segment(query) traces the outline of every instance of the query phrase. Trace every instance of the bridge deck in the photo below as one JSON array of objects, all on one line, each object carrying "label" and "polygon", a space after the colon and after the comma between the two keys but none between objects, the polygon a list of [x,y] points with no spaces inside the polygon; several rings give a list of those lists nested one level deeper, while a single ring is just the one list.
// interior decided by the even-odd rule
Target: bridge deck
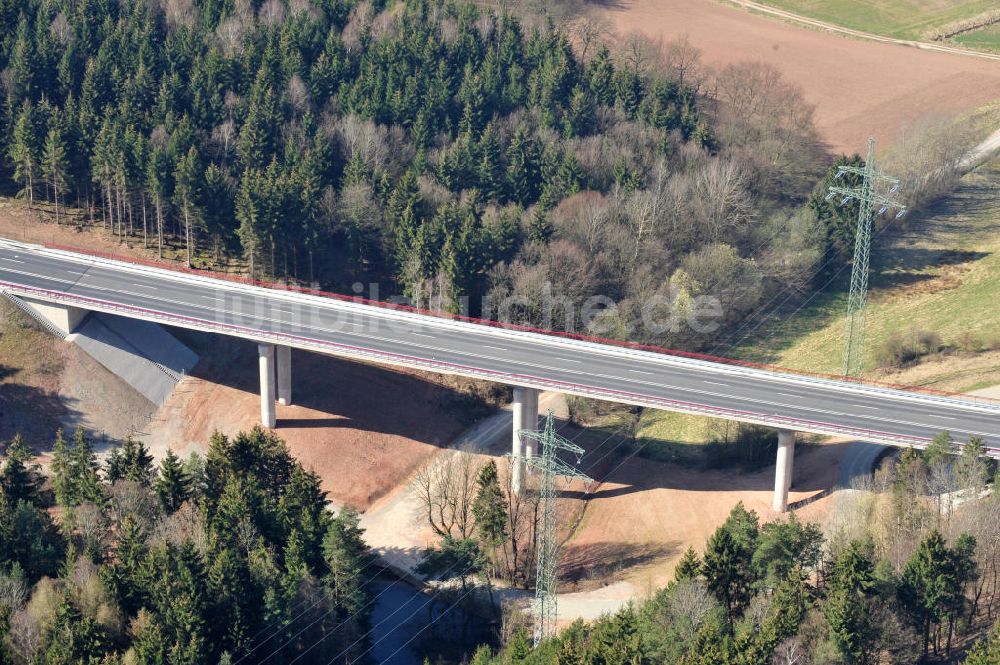
[{"label": "bridge deck", "polygon": [[482,378],[680,412],[704,414],[815,433],[852,436],[862,440],[905,446],[925,446],[934,435],[947,429],[959,443],[976,434],[984,438],[992,456],[1000,456],[1000,405],[803,377],[517,331],[242,284],[0,240],[0,287],[10,292],[187,328],[213,331],[259,341],[269,341],[323,353]]}]

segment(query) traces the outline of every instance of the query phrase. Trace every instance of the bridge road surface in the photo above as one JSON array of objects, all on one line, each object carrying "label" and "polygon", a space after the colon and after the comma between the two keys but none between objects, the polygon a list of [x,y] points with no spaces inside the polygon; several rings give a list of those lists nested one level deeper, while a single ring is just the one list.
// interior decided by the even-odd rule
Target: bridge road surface
[{"label": "bridge road surface", "polygon": [[845,436],[888,445],[923,447],[939,432],[947,430],[959,444],[974,435],[984,438],[990,455],[1000,458],[1000,405],[872,387],[718,363],[444,319],[428,315],[238,283],[0,240],[0,289],[7,293],[193,329],[210,331],[340,356],[469,376],[674,411],[710,415],[801,431]]}]

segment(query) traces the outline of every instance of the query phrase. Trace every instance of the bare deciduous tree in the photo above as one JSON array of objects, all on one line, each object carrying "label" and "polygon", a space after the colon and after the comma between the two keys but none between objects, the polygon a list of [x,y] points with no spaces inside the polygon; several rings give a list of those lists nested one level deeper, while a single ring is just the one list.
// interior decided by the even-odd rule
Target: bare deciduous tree
[{"label": "bare deciduous tree", "polygon": [[285,15],[285,5],[279,0],[265,0],[258,11],[258,19],[261,24],[265,26],[272,26],[279,25],[284,21]]},{"label": "bare deciduous tree", "polygon": [[695,89],[701,88],[702,76],[700,69],[701,51],[689,41],[688,36],[684,35],[667,43],[663,52],[663,56],[667,69],[670,73],[672,79],[676,80],[680,85],[688,85]]},{"label": "bare deciduous tree", "polygon": [[974,123],[956,119],[928,116],[904,129],[885,157],[883,168],[901,181],[901,189],[898,195],[910,208],[919,208],[954,190],[967,168],[966,158],[978,142],[977,128]]},{"label": "bare deciduous tree", "polygon": [[470,538],[474,532],[474,519],[472,509],[476,491],[476,480],[482,463],[475,455],[454,451],[439,456],[416,475],[412,486],[420,501],[425,518],[431,529],[441,537]]},{"label": "bare deciduous tree", "polygon": [[717,135],[723,144],[742,162],[753,167],[755,183],[760,190],[777,194],[793,192],[804,193],[818,180],[818,165],[823,163],[822,150],[813,121],[814,107],[806,102],[799,88],[785,81],[777,68],[765,63],[744,62],[726,66],[716,77],[714,93],[721,103]]}]

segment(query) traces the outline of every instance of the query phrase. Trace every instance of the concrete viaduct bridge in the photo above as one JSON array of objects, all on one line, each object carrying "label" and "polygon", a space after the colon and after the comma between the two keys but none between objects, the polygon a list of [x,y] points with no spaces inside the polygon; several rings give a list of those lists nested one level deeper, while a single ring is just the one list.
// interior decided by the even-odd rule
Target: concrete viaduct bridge
[{"label": "concrete viaduct bridge", "polygon": [[90,310],[244,338],[259,344],[261,421],[267,427],[275,426],[275,403],[291,403],[291,348],[361,360],[503,382],[514,386],[513,455],[530,456],[535,452],[518,438],[517,430],[536,428],[538,392],[548,390],[658,409],[711,416],[773,427],[779,431],[774,498],[774,510],[785,511],[791,481],[796,431],[849,437],[864,441],[902,447],[924,448],[936,434],[946,429],[960,442],[977,435],[985,440],[989,456],[1000,457],[1000,404],[878,387],[677,356],[455,320],[357,302],[262,287],[0,239],[0,291],[20,300],[67,335]]}]

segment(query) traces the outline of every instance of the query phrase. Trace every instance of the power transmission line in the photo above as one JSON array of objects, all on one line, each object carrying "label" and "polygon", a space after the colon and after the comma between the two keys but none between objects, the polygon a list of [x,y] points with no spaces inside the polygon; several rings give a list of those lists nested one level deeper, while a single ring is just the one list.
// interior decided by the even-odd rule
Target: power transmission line
[{"label": "power transmission line", "polygon": [[[859,202],[859,214],[856,228],[849,299],[847,309],[847,329],[843,364],[845,377],[860,376],[863,366],[868,286],[870,267],[871,230],[875,204],[880,205],[879,216],[891,209],[897,209],[896,218],[902,217],[907,212],[903,204],[889,197],[898,191],[900,184],[898,180],[882,173],[875,166],[875,138],[869,138],[867,157],[863,167],[840,165],[835,178],[840,179],[846,174],[861,176],[861,187],[850,187],[830,186],[826,200],[838,195],[844,196],[840,204],[845,204],[856,198]],[[888,188],[888,195],[880,193],[883,188]]]},{"label": "power transmission line", "polygon": [[537,440],[542,454],[536,457],[524,459],[524,463],[541,471],[540,490],[540,502],[542,506],[542,525],[539,539],[534,610],[536,615],[534,642],[536,646],[546,637],[554,634],[557,612],[556,590],[558,553],[557,514],[555,479],[557,475],[570,479],[581,479],[589,483],[593,480],[557,457],[557,451],[563,450],[576,455],[578,465],[585,450],[556,433],[553,426],[553,414],[550,408],[543,430],[520,430],[519,437]]}]

